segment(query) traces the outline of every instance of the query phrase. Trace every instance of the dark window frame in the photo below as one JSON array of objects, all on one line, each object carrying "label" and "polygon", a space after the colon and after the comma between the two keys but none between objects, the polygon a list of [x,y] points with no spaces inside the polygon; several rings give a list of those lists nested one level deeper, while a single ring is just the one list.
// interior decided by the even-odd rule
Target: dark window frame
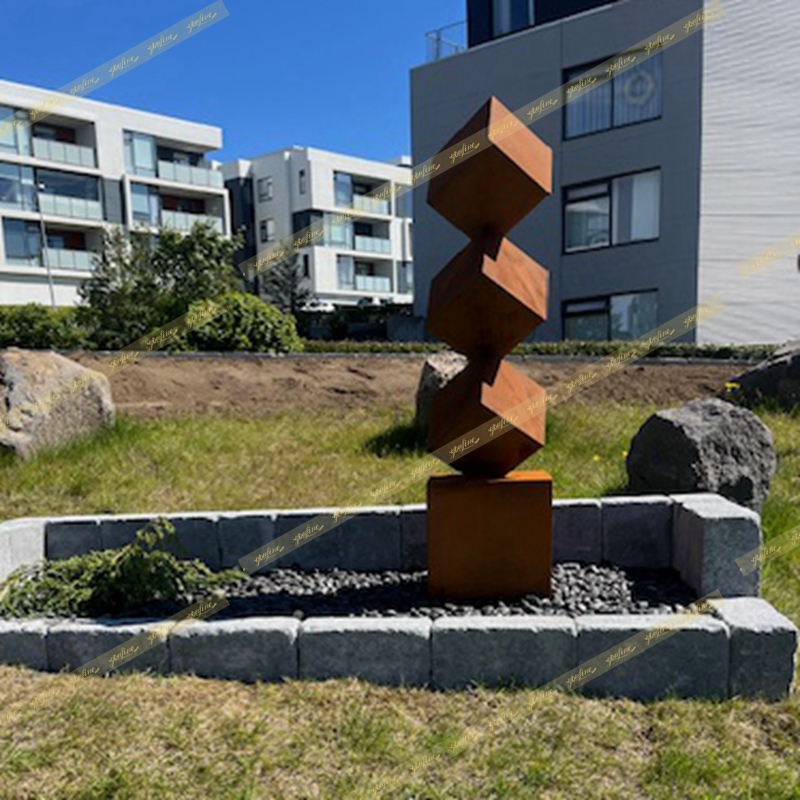
[{"label": "dark window frame", "polygon": [[576,312],[571,314],[567,312],[567,306],[580,303],[603,302],[605,307],[602,312],[595,312],[605,314],[607,318],[606,339],[597,341],[611,341],[611,298],[628,295],[656,293],[656,301],[658,304],[658,289],[655,287],[648,289],[621,291],[605,295],[597,295],[589,297],[566,300],[562,300],[561,305],[561,340],[566,342],[566,327],[567,319],[571,317],[584,316],[589,312]]}]

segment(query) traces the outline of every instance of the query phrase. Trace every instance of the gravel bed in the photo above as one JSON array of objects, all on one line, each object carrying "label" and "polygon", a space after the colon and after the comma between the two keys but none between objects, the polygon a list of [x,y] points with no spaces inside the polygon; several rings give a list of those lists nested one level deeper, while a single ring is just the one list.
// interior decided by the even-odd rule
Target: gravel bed
[{"label": "gravel bed", "polygon": [[[324,616],[377,617],[407,616],[436,618],[447,616],[563,615],[573,617],[585,614],[667,614],[680,611],[697,598],[674,570],[627,569],[596,564],[560,563],[553,566],[553,598],[530,595],[514,600],[499,601],[495,598],[471,603],[432,603],[427,594],[427,571],[408,572],[398,571],[360,572],[339,569],[307,571],[277,568],[222,587],[231,606],[214,615],[215,619],[255,616],[293,616],[299,619]],[[182,606],[164,603],[156,603],[124,613],[124,617],[164,616],[176,613]]]}]

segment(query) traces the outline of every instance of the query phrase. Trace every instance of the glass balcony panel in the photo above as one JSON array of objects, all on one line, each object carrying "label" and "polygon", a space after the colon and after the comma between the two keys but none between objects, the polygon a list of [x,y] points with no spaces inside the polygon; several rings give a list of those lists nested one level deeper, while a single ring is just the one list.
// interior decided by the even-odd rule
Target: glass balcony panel
[{"label": "glass balcony panel", "polygon": [[355,249],[369,252],[386,254],[391,252],[391,240],[377,237],[359,236],[355,236]]},{"label": "glass balcony panel", "polygon": [[33,155],[37,158],[80,166],[95,168],[94,152],[93,148],[67,143],[33,137]]},{"label": "glass balcony panel", "polygon": [[188,184],[221,188],[224,184],[222,173],[218,170],[163,161],[158,161],[158,177],[164,180]]},{"label": "glass balcony panel", "polygon": [[98,220],[102,220],[102,204],[98,201],[94,201],[42,193],[38,196],[42,213],[68,217]]},{"label": "glass balcony panel", "polygon": [[391,278],[383,276],[375,276],[355,275],[355,289],[359,291],[391,292]]},{"label": "glass balcony panel", "polygon": [[353,198],[353,209],[370,213],[389,215],[389,202],[385,200],[378,200],[364,196],[355,195]]},{"label": "glass balcony panel", "polygon": [[45,265],[52,268],[88,271],[92,269],[91,252],[87,251],[49,248],[44,251],[45,261]]},{"label": "glass balcony panel", "polygon": [[182,212],[162,210],[162,225],[183,232],[189,232],[196,222],[205,221],[210,223],[216,232],[223,233],[223,227],[221,218],[207,215],[193,214]]}]

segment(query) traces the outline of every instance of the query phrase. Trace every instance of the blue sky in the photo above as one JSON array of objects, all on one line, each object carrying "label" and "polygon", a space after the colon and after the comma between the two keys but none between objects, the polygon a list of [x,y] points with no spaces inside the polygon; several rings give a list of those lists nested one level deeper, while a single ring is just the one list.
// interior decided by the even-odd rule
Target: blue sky
[{"label": "blue sky", "polygon": [[[410,152],[410,69],[426,60],[426,31],[464,19],[466,0],[367,0],[284,2],[277,0],[224,0],[230,16],[141,66],[90,93],[91,98],[223,127],[224,147],[214,158],[250,157],[292,144],[312,146],[385,161]],[[43,0],[0,0],[3,46],[0,50],[0,75],[2,79],[56,89],[208,5],[212,0]]]}]

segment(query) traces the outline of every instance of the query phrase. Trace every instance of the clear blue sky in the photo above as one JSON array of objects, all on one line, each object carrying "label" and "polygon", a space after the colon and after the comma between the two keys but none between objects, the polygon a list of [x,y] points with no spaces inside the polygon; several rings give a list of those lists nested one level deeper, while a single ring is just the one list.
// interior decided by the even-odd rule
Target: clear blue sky
[{"label": "clear blue sky", "polygon": [[[224,0],[230,16],[141,66],[90,93],[91,98],[223,127],[224,146],[216,158],[248,157],[293,144],[316,147],[386,161],[410,152],[410,68],[425,62],[425,32],[465,18],[466,0],[347,0],[338,3],[327,0]],[[0,51],[1,78],[54,90],[208,5],[210,0],[0,0],[3,46]]]}]

